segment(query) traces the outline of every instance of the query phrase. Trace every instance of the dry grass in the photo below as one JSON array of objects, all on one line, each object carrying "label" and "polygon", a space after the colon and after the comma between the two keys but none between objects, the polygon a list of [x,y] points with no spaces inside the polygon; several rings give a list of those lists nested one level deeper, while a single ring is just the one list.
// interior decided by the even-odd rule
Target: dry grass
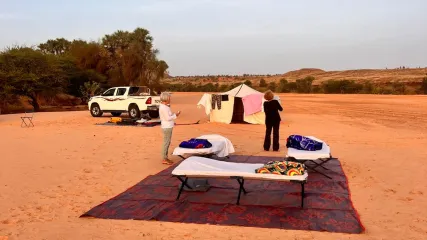
[{"label": "dry grass", "polygon": [[241,82],[245,80],[250,80],[256,85],[258,84],[259,80],[263,78],[268,82],[277,81],[284,78],[291,82],[308,76],[312,76],[316,78],[313,84],[318,84],[327,80],[354,80],[358,82],[370,81],[374,83],[396,82],[415,83],[420,83],[427,73],[427,68],[401,69],[366,69],[337,71],[325,71],[320,69],[310,68],[306,68],[298,70],[291,71],[284,74],[274,75],[241,76],[210,76],[182,77],[172,77],[164,80],[165,82],[172,83],[180,83],[191,82],[195,84],[200,83],[218,82],[219,83],[230,83]]}]

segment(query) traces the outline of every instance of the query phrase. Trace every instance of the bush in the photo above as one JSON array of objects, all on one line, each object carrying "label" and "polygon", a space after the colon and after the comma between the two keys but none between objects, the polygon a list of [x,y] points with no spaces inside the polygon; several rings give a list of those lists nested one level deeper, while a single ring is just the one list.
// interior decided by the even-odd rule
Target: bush
[{"label": "bush", "polygon": [[278,91],[282,93],[284,93],[289,92],[288,83],[288,81],[286,79],[282,78],[281,80],[280,78],[279,87]]},{"label": "bush", "polygon": [[259,85],[259,87],[267,87],[267,84],[265,80],[263,79],[261,79]]},{"label": "bush", "polygon": [[365,81],[367,82],[363,83],[362,93],[369,94],[370,94],[374,93],[374,89],[375,89],[374,85],[369,81]]},{"label": "bush", "polygon": [[252,82],[249,80],[247,80],[243,83],[246,85],[252,87]]},{"label": "bush", "polygon": [[314,85],[316,86],[312,86],[312,93],[324,93],[324,92],[321,86],[319,85]]},{"label": "bush", "polygon": [[268,89],[274,92],[276,91],[277,86],[276,82],[270,82],[269,87],[268,85]]},{"label": "bush", "polygon": [[314,81],[314,77],[310,76],[307,77],[303,79],[297,79],[296,82],[296,88],[298,93],[310,93],[312,89],[312,82]]},{"label": "bush", "polygon": [[229,85],[225,84],[221,85],[219,88],[219,92],[224,92],[229,90],[230,89]]},{"label": "bush", "polygon": [[392,94],[405,94],[406,91],[406,87],[404,83],[400,82],[395,82],[391,84],[391,86],[393,90]]},{"label": "bush", "polygon": [[421,93],[423,94],[427,94],[427,75],[423,80],[421,84]]},{"label": "bush", "polygon": [[290,92],[297,92],[297,83],[295,82],[290,82],[287,84],[289,91]]},{"label": "bush", "polygon": [[327,81],[322,83],[322,88],[324,93],[332,93],[349,94],[360,93],[364,90],[364,85],[351,80],[329,80]]}]

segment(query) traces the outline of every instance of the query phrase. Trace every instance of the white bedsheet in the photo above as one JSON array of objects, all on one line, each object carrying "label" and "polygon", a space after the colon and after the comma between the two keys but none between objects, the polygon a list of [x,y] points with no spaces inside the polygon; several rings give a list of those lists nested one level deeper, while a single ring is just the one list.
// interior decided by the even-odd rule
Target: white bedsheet
[{"label": "white bedsheet", "polygon": [[236,152],[235,151],[234,147],[230,140],[220,135],[215,134],[212,134],[208,135],[203,135],[196,138],[202,139],[206,139],[212,144],[211,148],[196,149],[192,149],[176,147],[173,152],[173,155],[179,155],[190,154],[195,155],[214,154],[218,156],[219,157],[225,157],[232,153]]},{"label": "white bedsheet", "polygon": [[317,141],[323,143],[322,148],[321,150],[315,151],[310,151],[300,150],[292,148],[288,148],[287,158],[288,157],[294,157],[295,159],[314,160],[324,158],[330,158],[331,150],[330,152],[330,147],[323,141],[315,137],[311,136],[307,136],[307,137]]},{"label": "white bedsheet", "polygon": [[290,176],[271,174],[265,174],[255,173],[255,169],[262,167],[265,164],[239,163],[227,162],[221,161],[200,157],[192,156],[181,162],[172,172],[173,175],[184,175],[190,177],[224,177],[237,176],[242,177],[248,179],[258,179],[275,180],[290,181],[288,180],[302,181],[306,180],[308,176],[307,172],[303,175],[294,176]]}]

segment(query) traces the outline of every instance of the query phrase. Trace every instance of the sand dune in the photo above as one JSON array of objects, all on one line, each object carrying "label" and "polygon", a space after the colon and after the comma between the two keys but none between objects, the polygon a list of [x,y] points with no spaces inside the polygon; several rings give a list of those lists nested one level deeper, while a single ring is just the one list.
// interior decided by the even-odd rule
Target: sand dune
[{"label": "sand dune", "polygon": [[284,141],[289,134],[297,133],[315,135],[331,144],[333,154],[339,158],[348,177],[354,205],[367,231],[360,235],[333,234],[329,233],[249,228],[139,221],[126,221],[77,218],[82,214],[96,205],[118,194],[150,174],[154,174],[166,167],[160,163],[161,133],[160,128],[142,128],[99,126],[93,124],[107,121],[109,117],[92,118],[88,112],[37,113],[34,120],[36,127],[27,129],[20,127],[19,115],[0,115],[0,150],[0,236],[8,236],[13,239],[244,239],[427,239],[427,187],[425,183],[427,150],[427,96],[317,95],[281,95],[284,108],[280,135],[282,145],[280,153],[262,152],[264,126],[246,125],[209,124],[203,110],[195,107],[201,93],[187,94],[174,94],[172,108],[183,112],[177,123],[189,123],[201,120],[202,125],[176,126],[173,134],[172,147],[176,146],[181,140],[207,133],[217,133],[228,137],[234,144],[238,154],[278,156],[285,156]]}]

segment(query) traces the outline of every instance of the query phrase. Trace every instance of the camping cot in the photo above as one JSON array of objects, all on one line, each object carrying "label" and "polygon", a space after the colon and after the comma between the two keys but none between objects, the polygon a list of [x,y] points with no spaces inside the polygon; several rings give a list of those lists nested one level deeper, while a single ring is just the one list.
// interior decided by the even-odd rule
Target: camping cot
[{"label": "camping cot", "polygon": [[301,187],[301,208],[304,208],[304,199],[305,195],[304,188],[304,184],[307,182],[308,174],[306,170],[303,175],[296,175],[292,176],[271,174],[254,173],[256,169],[263,167],[264,164],[226,162],[200,157],[192,156],[181,162],[172,172],[172,176],[176,177],[180,180],[181,184],[176,200],[179,200],[184,186],[190,189],[193,189],[187,184],[188,178],[225,178],[236,179],[239,184],[239,190],[236,203],[238,206],[240,202],[241,193],[247,194],[247,192],[244,187],[245,180],[259,180],[282,181],[287,181],[300,183]]},{"label": "camping cot", "polygon": [[178,156],[185,160],[184,155],[188,154],[189,155],[196,155],[200,156],[211,157],[214,155],[221,158],[225,157],[228,158],[228,155],[235,152],[232,142],[228,139],[220,135],[216,134],[210,134],[204,135],[197,137],[197,139],[205,139],[209,141],[212,145],[212,147],[208,148],[193,149],[187,148],[176,147],[173,152],[172,155]]},{"label": "camping cot", "polygon": [[304,164],[308,170],[311,170],[320,174],[330,179],[333,179],[322,171],[318,170],[319,167],[325,170],[330,170],[323,165],[331,160],[336,159],[332,157],[330,146],[324,141],[313,136],[308,136],[306,137],[322,143],[322,150],[312,151],[300,150],[293,148],[288,148],[288,152],[284,160],[300,162]]}]

